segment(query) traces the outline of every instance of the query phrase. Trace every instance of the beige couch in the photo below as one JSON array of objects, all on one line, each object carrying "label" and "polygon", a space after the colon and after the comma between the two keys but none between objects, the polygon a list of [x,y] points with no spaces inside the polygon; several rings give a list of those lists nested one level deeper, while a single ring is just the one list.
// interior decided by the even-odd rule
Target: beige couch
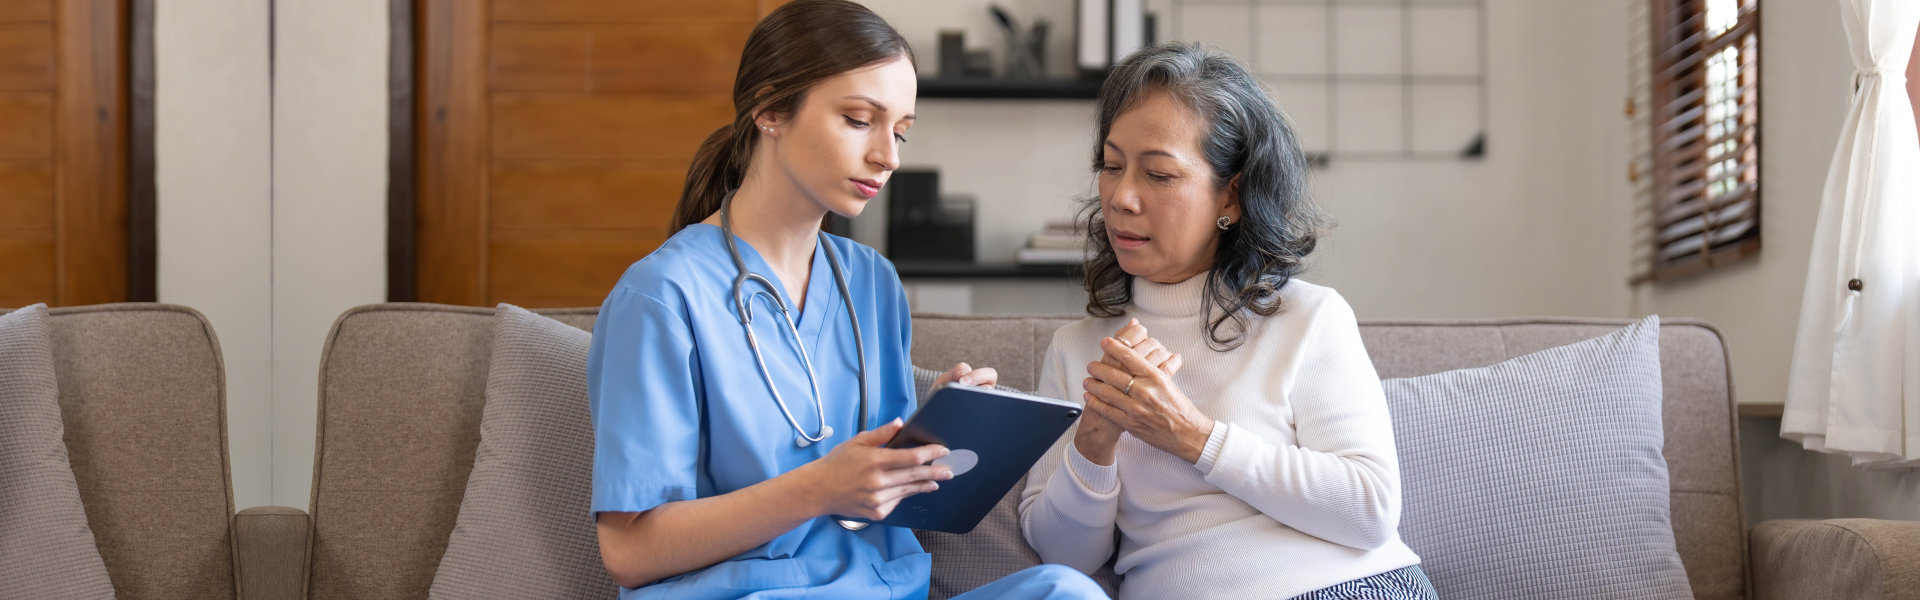
[{"label": "beige couch", "polygon": [[[122,305],[54,310],[54,334],[68,444],[93,529],[121,598],[369,599],[424,598],[448,539],[475,455],[492,335],[492,309],[387,303],[353,309],[337,321],[320,366],[319,428],[311,513],[280,507],[253,508],[234,516],[226,460],[223,384],[217,343],[206,321],[188,309],[161,305]],[[1735,431],[1724,344],[1716,329],[1700,322],[1668,321],[1661,334],[1666,436],[1676,540],[1695,593],[1700,598],[1920,598],[1920,523],[1858,520],[1764,522],[1748,536],[1740,506]],[[1517,319],[1455,322],[1366,322],[1361,330],[1382,377],[1407,376],[1481,365],[1606,333],[1626,321]],[[940,366],[963,360],[1000,369],[1003,384],[1031,389],[1051,331],[1073,317],[996,317],[920,315],[915,318],[915,363]],[[580,328],[591,328],[594,308],[539,311]],[[935,556],[936,577],[979,558],[949,554]],[[1011,518],[1004,504],[990,520]]]}]

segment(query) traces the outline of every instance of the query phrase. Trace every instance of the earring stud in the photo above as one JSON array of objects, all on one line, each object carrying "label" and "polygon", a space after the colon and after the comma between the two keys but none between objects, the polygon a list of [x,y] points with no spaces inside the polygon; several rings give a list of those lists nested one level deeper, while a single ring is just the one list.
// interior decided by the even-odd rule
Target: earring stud
[{"label": "earring stud", "polygon": [[1221,216],[1216,222],[1217,227],[1221,230],[1228,230],[1233,221],[1230,216]]}]

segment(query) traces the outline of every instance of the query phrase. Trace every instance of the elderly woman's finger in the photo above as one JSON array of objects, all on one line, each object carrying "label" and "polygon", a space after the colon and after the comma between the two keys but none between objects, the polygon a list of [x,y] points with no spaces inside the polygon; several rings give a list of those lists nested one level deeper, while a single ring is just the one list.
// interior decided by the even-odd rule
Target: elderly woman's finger
[{"label": "elderly woman's finger", "polygon": [[1148,333],[1145,327],[1139,323],[1137,319],[1131,319],[1128,325],[1124,326],[1115,333],[1112,337],[1121,340],[1130,346],[1138,344],[1149,337]]}]

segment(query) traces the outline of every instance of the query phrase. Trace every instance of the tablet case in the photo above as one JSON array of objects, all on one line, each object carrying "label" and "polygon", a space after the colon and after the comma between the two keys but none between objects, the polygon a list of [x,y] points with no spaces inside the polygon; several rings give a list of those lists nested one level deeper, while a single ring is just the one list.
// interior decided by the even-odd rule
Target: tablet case
[{"label": "tablet case", "polygon": [[901,501],[881,524],[961,534],[971,531],[1048,450],[1078,417],[1082,408],[1063,401],[981,387],[951,384],[937,391],[886,446],[899,449],[937,443],[949,447],[950,454],[933,462],[949,466],[956,475],[932,492],[916,494]]}]

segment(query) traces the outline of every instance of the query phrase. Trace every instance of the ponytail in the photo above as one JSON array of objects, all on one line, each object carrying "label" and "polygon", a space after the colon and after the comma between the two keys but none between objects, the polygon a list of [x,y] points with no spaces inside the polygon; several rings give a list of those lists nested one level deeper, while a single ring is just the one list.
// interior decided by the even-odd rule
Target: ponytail
[{"label": "ponytail", "polygon": [[727,193],[739,186],[744,175],[746,159],[753,138],[750,127],[746,136],[738,135],[742,128],[729,124],[718,129],[705,140],[697,151],[689,168],[681,196],[674,213],[668,234],[671,235],[690,225],[700,222],[718,211]]}]

